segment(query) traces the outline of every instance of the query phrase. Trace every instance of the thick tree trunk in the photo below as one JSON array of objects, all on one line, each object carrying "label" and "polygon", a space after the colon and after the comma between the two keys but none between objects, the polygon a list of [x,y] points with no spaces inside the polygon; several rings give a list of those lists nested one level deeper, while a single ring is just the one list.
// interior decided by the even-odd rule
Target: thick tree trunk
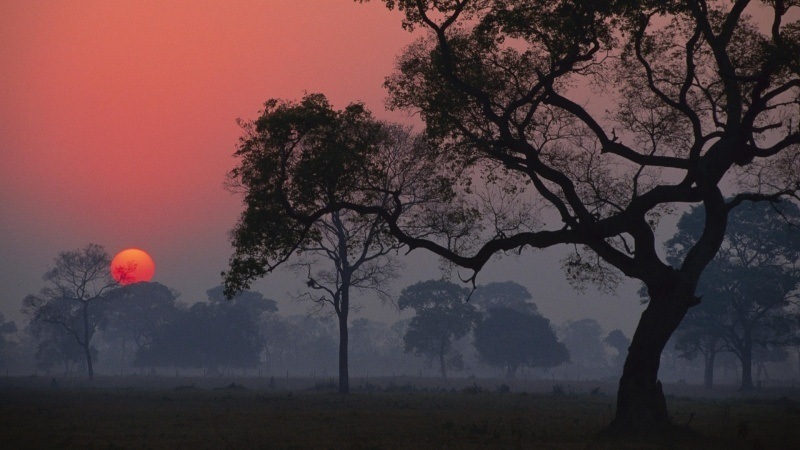
[{"label": "thick tree trunk", "polygon": [[658,376],[661,353],[670,337],[685,315],[694,298],[674,287],[658,290],[650,289],[650,302],[643,313],[631,342],[619,384],[616,415],[606,431],[612,434],[648,434],[669,429],[670,422],[665,399]]},{"label": "thick tree trunk", "polygon": [[716,352],[710,349],[704,360],[705,367],[704,368],[704,388],[710,390],[713,388],[714,364],[715,360]]},{"label": "thick tree trunk", "polygon": [[350,389],[349,382],[348,353],[348,330],[346,314],[340,314],[339,317],[339,394],[349,394]]}]

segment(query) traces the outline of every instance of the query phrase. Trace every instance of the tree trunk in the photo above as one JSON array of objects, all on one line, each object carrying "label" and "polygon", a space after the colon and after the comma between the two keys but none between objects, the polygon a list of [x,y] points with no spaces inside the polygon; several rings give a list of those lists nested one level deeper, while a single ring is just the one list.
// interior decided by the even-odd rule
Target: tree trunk
[{"label": "tree trunk", "polygon": [[88,303],[84,301],[83,306],[83,312],[84,336],[84,340],[82,344],[84,351],[86,359],[87,365],[87,370],[88,376],[90,381],[93,381],[93,368],[90,347],[90,342],[91,336],[89,328]]},{"label": "tree trunk", "polygon": [[349,296],[348,288],[343,287],[340,307],[337,314],[339,321],[339,393],[344,395],[349,394],[350,390],[349,379],[348,350],[348,343],[349,339],[348,330]]},{"label": "tree trunk", "polygon": [[439,355],[440,369],[440,375],[442,380],[446,380],[447,376],[446,367],[445,355],[444,346],[443,344],[441,349],[440,347]]},{"label": "tree trunk", "polygon": [[713,349],[710,349],[704,360],[705,365],[704,370],[704,388],[710,390],[713,388],[714,365],[716,353]]},{"label": "tree trunk", "polygon": [[740,358],[742,374],[741,379],[741,385],[740,389],[744,391],[754,389],[752,374],[752,340],[750,330],[745,330],[743,340],[743,344]]},{"label": "tree trunk", "polygon": [[641,317],[631,342],[619,384],[616,414],[614,419],[606,431],[611,434],[646,434],[668,430],[670,421],[661,383],[657,378],[662,350],[692,304],[696,303],[693,296],[687,293],[687,289],[680,290],[669,283],[665,283],[666,288],[659,290],[649,288],[650,302]]}]

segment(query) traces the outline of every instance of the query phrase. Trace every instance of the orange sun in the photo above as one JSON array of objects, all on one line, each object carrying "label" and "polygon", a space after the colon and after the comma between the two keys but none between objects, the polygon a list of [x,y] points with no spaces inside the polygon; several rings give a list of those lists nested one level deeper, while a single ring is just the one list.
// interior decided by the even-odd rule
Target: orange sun
[{"label": "orange sun", "polygon": [[113,259],[111,263],[111,271],[112,275],[117,282],[123,285],[152,280],[155,270],[155,266],[153,260],[148,253],[142,250],[134,248],[130,248],[119,252]]}]

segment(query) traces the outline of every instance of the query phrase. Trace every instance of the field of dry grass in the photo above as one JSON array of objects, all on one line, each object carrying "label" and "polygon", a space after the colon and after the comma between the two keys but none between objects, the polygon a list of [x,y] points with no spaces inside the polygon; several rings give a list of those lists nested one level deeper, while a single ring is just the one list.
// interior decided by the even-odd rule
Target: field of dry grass
[{"label": "field of dry grass", "polygon": [[0,383],[0,444],[4,448],[215,448],[378,449],[409,448],[645,448],[797,448],[800,444],[800,406],[795,391],[755,397],[703,398],[669,395],[669,408],[677,424],[688,424],[692,434],[663,442],[613,442],[597,440],[597,433],[613,417],[614,397],[597,392],[593,395],[571,386],[560,395],[551,392],[501,392],[464,381],[458,389],[415,388],[408,384],[362,384],[363,389],[345,398],[329,391],[319,382],[319,389],[271,390],[253,383],[216,380],[167,380],[131,388],[123,380],[52,386],[42,380],[31,382],[22,380]]}]

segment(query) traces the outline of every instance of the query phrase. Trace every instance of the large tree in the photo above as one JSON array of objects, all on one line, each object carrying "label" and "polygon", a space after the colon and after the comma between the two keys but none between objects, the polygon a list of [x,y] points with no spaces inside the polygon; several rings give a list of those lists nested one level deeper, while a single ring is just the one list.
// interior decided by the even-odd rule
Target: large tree
[{"label": "large tree", "polygon": [[454,351],[452,347],[453,341],[465,337],[474,327],[481,317],[475,306],[467,302],[471,290],[444,280],[431,280],[416,283],[403,289],[397,303],[400,310],[413,309],[416,314],[409,323],[403,339],[406,352],[438,359],[441,379],[446,379],[448,366],[462,361],[462,355]]},{"label": "large tree", "polygon": [[[590,281],[609,286],[624,276],[643,281],[650,299],[634,334],[619,383],[616,414],[610,430],[650,431],[668,425],[669,416],[658,373],[661,351],[689,309],[701,301],[695,292],[700,275],[722,244],[729,212],[746,199],[774,201],[800,190],[800,129],[796,115],[800,99],[800,25],[786,18],[794,2],[624,0],[601,2],[585,0],[384,0],[405,13],[404,27],[428,29],[428,36],[416,41],[399,57],[397,71],[386,80],[392,106],[416,112],[425,123],[429,147],[398,165],[406,175],[425,165],[439,170],[429,185],[447,193],[448,201],[420,203],[418,191],[382,181],[392,178],[385,161],[361,150],[355,154],[359,170],[322,203],[302,189],[322,179],[315,174],[300,178],[284,164],[270,170],[279,178],[276,204],[291,205],[291,220],[308,230],[317,219],[335,210],[346,209],[383,218],[391,235],[412,249],[424,248],[462,267],[478,271],[498,252],[567,245],[575,251],[564,263],[568,275],[577,282]],[[682,204],[703,204],[707,213],[702,235],[675,266],[669,264],[659,255],[656,229],[659,216]],[[259,254],[233,259],[230,273],[254,276],[263,272],[267,262]],[[293,236],[281,233],[283,246],[269,247],[273,255],[282,255],[296,247]],[[380,193],[391,194],[391,202],[370,201]],[[271,212],[264,207],[262,220],[269,225]],[[286,227],[284,220],[272,224],[278,230]],[[265,249],[263,241],[246,247]],[[355,191],[373,194],[365,197],[353,195]],[[733,195],[723,196],[722,185]]]},{"label": "large tree", "polygon": [[[698,288],[704,299],[701,305],[691,310],[679,330],[677,342],[686,357],[702,352],[706,361],[706,386],[710,388],[715,353],[720,350],[731,351],[740,361],[742,370],[741,389],[746,390],[754,388],[752,372],[754,350],[758,347],[777,346],[790,343],[795,330],[791,327],[795,312],[792,308],[797,302],[800,283],[800,210],[794,203],[784,202],[777,205],[747,202],[731,213],[724,241],[720,250],[699,281]],[[676,235],[666,243],[670,260],[679,259],[701,234],[705,214],[702,207],[695,207],[680,218]]]},{"label": "large tree", "polygon": [[[800,130],[797,111],[800,100],[800,25],[786,17],[794,2],[709,1],[467,0],[384,0],[405,13],[404,26],[428,29],[428,36],[411,45],[399,58],[397,70],[387,81],[392,106],[419,112],[430,134],[449,154],[448,165],[476,182],[479,174],[487,185],[502,180],[508,185],[525,188],[558,218],[524,223],[476,238],[470,252],[454,250],[447,242],[405,226],[397,209],[383,213],[394,225],[393,234],[413,248],[424,247],[463,267],[479,270],[497,252],[527,247],[542,248],[566,243],[577,250],[565,263],[568,274],[578,281],[615,282],[623,275],[644,282],[650,300],[634,333],[619,385],[616,414],[611,430],[652,430],[668,423],[669,417],[658,374],[661,351],[689,308],[701,301],[694,291],[701,274],[722,244],[729,212],[746,199],[775,201],[800,189]],[[701,236],[676,265],[670,265],[658,254],[657,217],[681,204],[703,204],[707,213]],[[726,201],[721,185],[734,191]],[[739,175],[734,183],[725,183],[727,175]]]},{"label": "large tree", "polygon": [[28,295],[23,301],[22,312],[30,318],[31,322],[38,322],[61,328],[78,343],[84,354],[89,379],[93,380],[93,349],[91,341],[101,322],[104,318],[108,295],[117,285],[110,272],[110,258],[102,246],[95,244],[89,244],[83,249],[61,252],[55,260],[52,268],[46,272],[43,278],[46,284],[39,295]]}]

